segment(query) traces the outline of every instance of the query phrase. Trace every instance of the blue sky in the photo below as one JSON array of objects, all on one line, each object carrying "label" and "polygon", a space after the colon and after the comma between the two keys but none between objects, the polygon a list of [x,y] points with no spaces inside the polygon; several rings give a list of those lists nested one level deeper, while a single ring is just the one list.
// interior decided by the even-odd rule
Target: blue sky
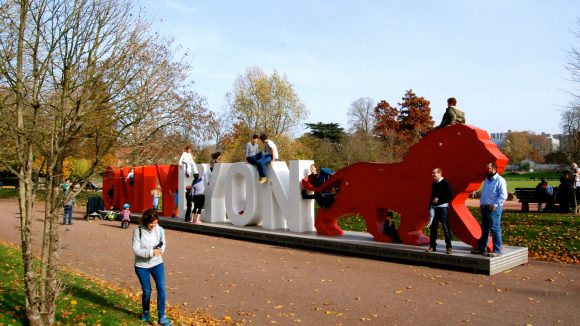
[{"label": "blue sky", "polygon": [[489,1],[450,0],[446,1],[317,0],[269,1],[247,0],[243,1],[141,0],[140,4],[153,22],[153,29],[167,37],[171,37],[188,52],[196,91],[207,99],[209,108],[214,111],[222,110],[225,104],[224,95],[231,90],[235,79],[249,67],[258,66],[269,74],[275,69],[286,76],[310,112],[308,122],[337,122],[347,129],[347,112],[352,102],[362,97],[370,97],[376,102],[384,99],[393,105],[398,103],[406,90],[411,89],[431,102],[432,116],[438,124],[446,108],[446,98],[453,96],[458,99],[458,106],[466,112],[466,122],[492,132],[530,130],[536,132],[560,133],[561,110],[572,98],[567,92],[575,88],[565,67],[569,46],[580,47],[580,42],[572,33],[580,29],[576,21],[580,18],[580,1],[493,0]]}]

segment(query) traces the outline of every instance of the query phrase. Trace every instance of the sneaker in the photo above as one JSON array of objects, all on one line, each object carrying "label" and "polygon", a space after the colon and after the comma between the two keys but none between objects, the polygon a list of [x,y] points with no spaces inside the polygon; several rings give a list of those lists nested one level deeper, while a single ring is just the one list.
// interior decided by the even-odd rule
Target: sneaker
[{"label": "sneaker", "polygon": [[490,252],[492,253],[487,253],[486,256],[489,257],[499,257],[503,254],[495,252]]},{"label": "sneaker", "polygon": [[159,318],[158,323],[160,325],[168,326],[172,324],[171,323],[169,319],[165,316],[163,316]]},{"label": "sneaker", "polygon": [[452,255],[453,251],[452,248],[447,248],[446,251],[447,249],[447,254],[450,255]]},{"label": "sneaker", "polygon": [[149,322],[150,318],[150,313],[147,311],[143,312],[143,313],[141,317],[141,321],[145,322]]},{"label": "sneaker", "polygon": [[476,249],[472,249],[471,252],[471,254],[475,254],[482,255],[484,254],[484,251],[482,250]]},{"label": "sneaker", "polygon": [[436,252],[436,248],[432,247],[428,247],[430,248],[425,251],[427,252]]},{"label": "sneaker", "polygon": [[267,182],[268,181],[268,177],[261,177],[258,179],[258,183],[262,184]]}]

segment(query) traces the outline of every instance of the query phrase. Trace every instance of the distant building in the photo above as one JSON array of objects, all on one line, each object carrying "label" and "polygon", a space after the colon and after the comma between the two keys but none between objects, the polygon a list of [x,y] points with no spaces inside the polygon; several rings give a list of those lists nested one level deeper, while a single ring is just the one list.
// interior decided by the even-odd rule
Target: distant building
[{"label": "distant building", "polygon": [[508,132],[492,133],[491,132],[490,136],[492,140],[498,147],[502,147],[509,132],[510,134],[511,130],[508,130]]},{"label": "distant building", "polygon": [[[538,149],[543,156],[551,152],[560,150],[560,147],[562,135],[558,134],[553,135],[542,132],[540,135],[550,140],[551,148],[546,148]],[[512,132],[510,129],[506,132],[502,132],[490,133],[491,140],[500,148],[503,146],[508,134]]]}]

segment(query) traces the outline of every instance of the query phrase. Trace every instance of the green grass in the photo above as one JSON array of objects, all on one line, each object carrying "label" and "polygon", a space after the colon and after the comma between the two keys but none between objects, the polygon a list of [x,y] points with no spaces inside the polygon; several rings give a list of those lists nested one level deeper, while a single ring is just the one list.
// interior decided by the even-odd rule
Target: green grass
[{"label": "green grass", "polygon": [[18,196],[17,190],[15,188],[11,187],[2,187],[4,188],[0,188],[0,199],[14,198]]},{"label": "green grass", "polygon": [[[66,270],[59,273],[64,283],[64,293],[59,298],[57,303],[56,324],[78,324],[82,323],[92,325],[100,324],[105,325],[117,325],[122,324],[135,325],[142,324],[138,318],[141,311],[140,303],[130,297],[131,295],[102,282],[97,282],[70,270]],[[23,283],[23,270],[20,250],[4,243],[0,243],[0,256],[2,260],[0,267],[0,324],[9,325],[24,325],[26,319]]]},{"label": "green grass", "polygon": [[[140,321],[141,307],[141,296],[130,292],[105,281],[85,275],[72,269],[67,268],[59,272],[59,277],[62,281],[64,286],[63,293],[57,298],[57,311],[55,317],[55,325],[148,325]],[[23,284],[23,270],[20,250],[15,246],[0,241],[0,255],[1,259],[0,268],[0,325],[27,325]],[[186,313],[175,306],[166,306],[166,313],[175,325],[215,325],[236,323],[230,319],[221,321],[200,311]],[[157,316],[155,303],[152,299],[151,313],[151,320],[156,322]],[[136,277],[133,272],[125,277]]]},{"label": "green grass", "polygon": [[558,181],[561,175],[561,173],[557,171],[552,171],[548,172],[528,172],[524,173],[508,172],[504,173],[503,176],[506,180],[535,180],[537,183],[541,177],[547,178],[549,180]]},{"label": "green grass", "polygon": [[[551,261],[557,261],[577,264],[580,263],[580,217],[569,214],[560,214],[531,212],[525,213],[509,211],[504,211],[502,215],[502,238],[504,244],[508,245],[528,247],[530,257],[540,260]],[[343,230],[366,232],[366,223],[362,217],[357,216],[348,218],[339,219],[338,224]],[[479,222],[480,218],[479,208],[470,208],[473,215]],[[429,231],[426,227],[422,232],[428,235]],[[396,224],[400,223],[399,218],[395,218]],[[441,229],[439,238],[443,237]],[[455,236],[453,240],[459,240]]]}]

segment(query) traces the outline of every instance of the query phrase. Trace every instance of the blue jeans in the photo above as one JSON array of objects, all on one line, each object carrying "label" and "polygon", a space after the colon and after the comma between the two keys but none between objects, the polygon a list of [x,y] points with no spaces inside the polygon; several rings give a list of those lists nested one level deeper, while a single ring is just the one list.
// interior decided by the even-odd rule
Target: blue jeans
[{"label": "blue jeans", "polygon": [[488,242],[489,234],[491,233],[493,244],[493,253],[501,253],[502,240],[501,231],[501,221],[502,207],[497,207],[494,212],[486,206],[481,206],[481,223],[482,235],[478,242],[478,250],[484,251],[486,247]]},{"label": "blue jeans", "polygon": [[67,217],[68,219],[68,224],[72,224],[72,220],[73,206],[71,205],[64,205],[64,209],[63,224],[67,224]]},{"label": "blue jeans", "polygon": [[164,267],[163,263],[162,263],[150,268],[142,268],[135,266],[135,271],[139,279],[142,289],[142,308],[144,312],[148,312],[150,308],[151,284],[150,279],[150,275],[152,276],[155,282],[157,291],[157,298],[158,314],[159,318],[165,315],[165,303],[166,295],[165,286]]},{"label": "blue jeans", "polygon": [[451,239],[451,234],[448,222],[448,207],[434,207],[435,214],[432,223],[430,227],[430,247],[436,248],[436,244],[438,228],[439,223],[443,224],[442,225],[446,247],[447,248],[452,248]]},{"label": "blue jeans", "polygon": [[253,156],[247,157],[246,160],[247,160],[249,164],[255,165],[258,171],[259,176],[262,177],[266,177],[267,175],[267,165],[271,162],[273,158],[271,154],[264,154],[260,152]]}]

